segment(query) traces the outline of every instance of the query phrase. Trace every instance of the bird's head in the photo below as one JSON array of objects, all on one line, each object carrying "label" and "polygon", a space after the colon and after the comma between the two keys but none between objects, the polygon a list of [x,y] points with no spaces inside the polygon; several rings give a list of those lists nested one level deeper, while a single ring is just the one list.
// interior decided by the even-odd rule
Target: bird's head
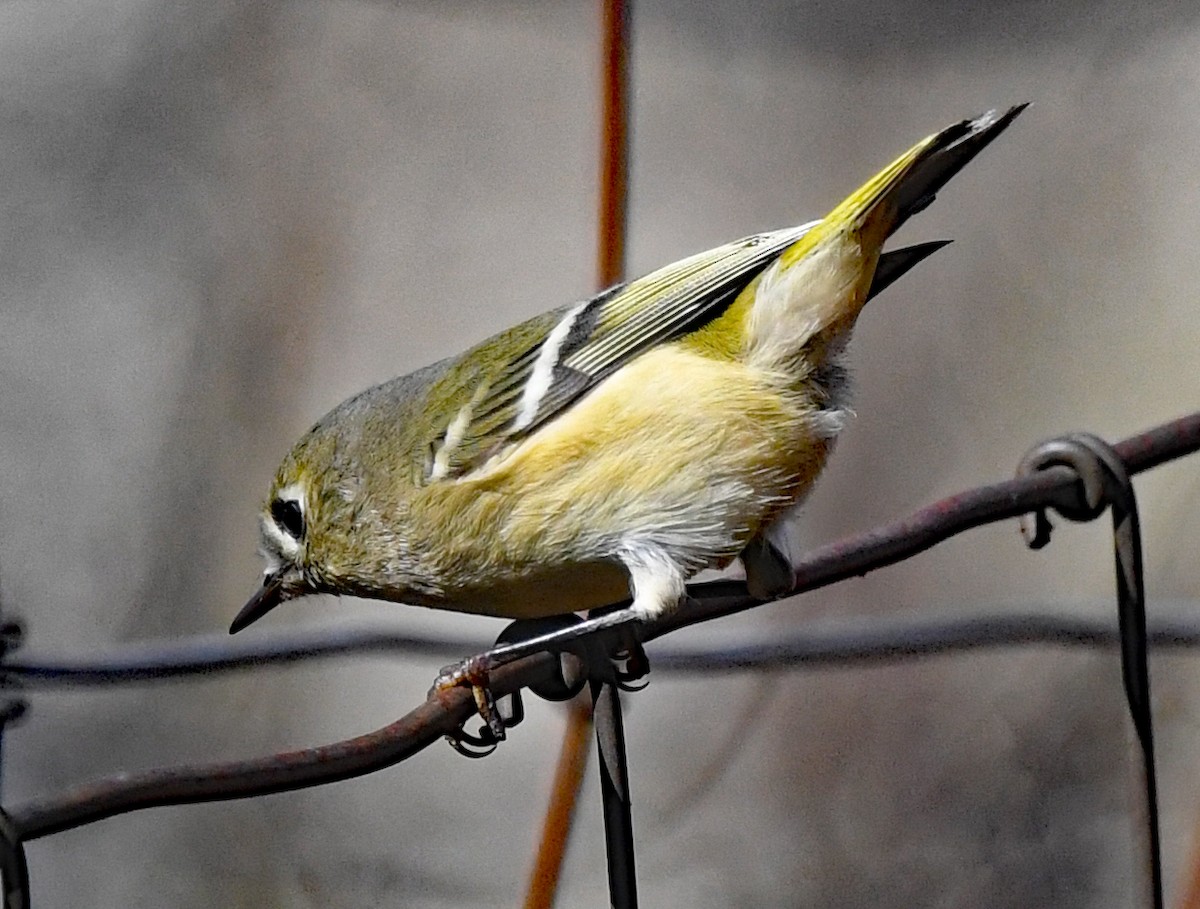
[{"label": "bird's head", "polygon": [[402,525],[397,504],[371,490],[362,477],[370,475],[371,445],[364,445],[358,432],[352,438],[320,423],[297,444],[277,472],[260,515],[260,551],[265,560],[263,584],[235,617],[229,631],[234,634],[286,601],[314,593],[346,594],[394,598],[387,591],[404,588],[405,544],[400,538]]}]

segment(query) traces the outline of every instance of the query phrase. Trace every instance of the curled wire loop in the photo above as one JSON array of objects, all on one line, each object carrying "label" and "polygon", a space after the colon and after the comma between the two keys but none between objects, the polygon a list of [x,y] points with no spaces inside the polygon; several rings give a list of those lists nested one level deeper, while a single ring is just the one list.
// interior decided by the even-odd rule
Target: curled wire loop
[{"label": "curled wire loop", "polygon": [[[1024,456],[1018,468],[1018,476],[1061,466],[1073,471],[1078,480],[1051,506],[1070,521],[1094,521],[1111,505],[1123,683],[1142,757],[1147,837],[1147,860],[1151,906],[1161,909],[1163,903],[1158,811],[1148,656],[1142,548],[1137,503],[1129,471],[1115,449],[1099,437],[1086,433],[1074,433],[1041,443]],[[1021,530],[1028,546],[1036,550],[1049,543],[1052,527],[1044,508],[1021,519]]]},{"label": "curled wire loop", "polygon": [[[1040,442],[1021,459],[1016,476],[1021,477],[1056,466],[1066,467],[1076,474],[1078,482],[1074,487],[1068,487],[1052,506],[1060,515],[1074,522],[1087,522],[1097,519],[1110,504],[1131,502],[1133,497],[1131,481],[1124,464],[1111,446],[1095,435],[1079,432]],[[1033,549],[1040,549],[1049,543],[1052,526],[1045,512],[1045,508],[1020,518],[1021,530],[1028,546]]]}]

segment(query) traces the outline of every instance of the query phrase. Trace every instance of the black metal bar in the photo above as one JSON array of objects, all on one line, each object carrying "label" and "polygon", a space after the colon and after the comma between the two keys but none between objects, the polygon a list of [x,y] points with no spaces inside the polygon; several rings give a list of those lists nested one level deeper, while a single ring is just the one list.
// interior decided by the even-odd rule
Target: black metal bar
[{"label": "black metal bar", "polygon": [[[754,640],[713,647],[659,647],[650,649],[650,661],[656,673],[704,674],[828,667],[837,668],[887,664],[931,656],[952,654],[987,648],[1041,645],[1059,647],[1120,647],[1121,639],[1117,625],[1109,619],[1032,613],[947,617],[904,617],[877,615],[853,622],[842,620],[761,641]],[[1174,619],[1157,618],[1148,624],[1148,641],[1154,648],[1194,648],[1200,645],[1200,620],[1186,616]],[[1200,615],[1200,603],[1188,605]]]},{"label": "black metal bar", "polygon": [[[649,656],[656,672],[702,673],[882,663],[983,648],[1022,645],[1109,647],[1120,646],[1119,628],[1110,620],[1044,611],[1024,613],[936,616],[887,614],[861,619],[823,620],[786,635],[772,635],[769,640],[749,639],[721,646],[651,645]],[[26,691],[165,681],[288,665],[309,659],[339,656],[419,655],[448,660],[482,648],[478,638],[419,639],[381,629],[348,630],[321,626],[304,632],[274,633],[249,643],[220,634],[221,645],[207,639],[115,646],[107,652],[86,657],[58,657],[28,653],[0,666],[0,688],[16,687]],[[1200,600],[1158,601],[1159,611],[1172,615],[1148,620],[1148,641],[1155,648],[1190,648],[1200,646]],[[1077,603],[1074,608],[1099,604]]]},{"label": "black metal bar", "polygon": [[5,812],[0,811],[0,883],[2,883],[3,909],[30,909],[30,890],[27,864],[23,844],[16,827]]},{"label": "black metal bar", "polygon": [[[3,909],[30,909],[30,887],[24,846],[17,828],[6,813],[0,809],[0,891],[3,901]],[[21,624],[6,617],[0,597],[0,666],[21,645],[23,634]],[[2,778],[4,734],[8,725],[21,717],[26,709],[26,701],[13,697],[0,698],[0,776]]]},{"label": "black metal bar", "polygon": [[379,628],[348,629],[335,626],[323,626],[312,630],[272,632],[255,637],[231,639],[225,632],[180,640],[149,642],[112,647],[107,654],[89,653],[86,657],[41,656],[23,649],[22,656],[0,663],[0,687],[37,687],[96,686],[176,679],[287,664],[310,658],[354,654],[413,655],[442,659],[477,652],[489,645],[480,637],[426,637]]},{"label": "black metal bar", "polygon": [[1143,780],[1146,801],[1147,859],[1149,870],[1150,901],[1153,909],[1164,909],[1159,813],[1148,655],[1148,641],[1141,534],[1136,499],[1131,482],[1120,461],[1112,456],[1104,460],[1117,479],[1117,488],[1111,504],[1114,541],[1118,614],[1122,644],[1121,650],[1123,677],[1131,716],[1141,749]]},{"label": "black metal bar", "polygon": [[611,909],[637,909],[637,894],[634,843],[627,760],[620,693],[616,685],[609,682],[592,681],[593,716],[596,732],[605,832]]},{"label": "black metal bar", "polygon": [[[1148,662],[1148,643],[1141,539],[1136,498],[1129,472],[1119,453],[1103,439],[1088,433],[1073,433],[1038,444],[1021,460],[1018,477],[1057,466],[1071,469],[1078,479],[1074,501],[1066,500],[1055,505],[1056,510],[1071,521],[1092,521],[1109,508],[1112,516],[1118,621],[1123,687],[1141,754],[1142,781],[1145,799],[1147,894],[1152,909],[1163,908],[1163,893],[1158,803]],[[1022,530],[1029,546],[1039,549],[1050,541],[1052,527],[1044,509],[1037,511],[1032,520],[1022,519]]]}]

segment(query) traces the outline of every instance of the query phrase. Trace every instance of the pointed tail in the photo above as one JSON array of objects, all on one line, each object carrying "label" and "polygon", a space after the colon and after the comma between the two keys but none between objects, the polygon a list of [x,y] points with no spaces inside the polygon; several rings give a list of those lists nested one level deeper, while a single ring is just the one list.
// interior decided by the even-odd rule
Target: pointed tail
[{"label": "pointed tail", "polygon": [[927,244],[881,255],[883,244],[900,225],[931,202],[938,191],[1019,115],[1026,105],[1019,105],[1000,114],[993,112],[954,124],[916,144],[843,200],[828,215],[786,249],[745,292],[754,298],[747,348],[757,363],[786,371],[805,350],[813,354],[828,341],[839,341],[850,330],[867,300],[939,247]]},{"label": "pointed tail", "polygon": [[992,111],[974,119],[961,121],[919,142],[847,197],[815,227],[784,252],[780,259],[780,269],[786,269],[807,256],[830,236],[849,230],[861,232],[864,249],[878,249],[885,239],[909,218],[929,205],[939,190],[987,145],[1002,133],[1028,105],[1022,104],[1010,108],[1002,114]]},{"label": "pointed tail", "polygon": [[896,230],[908,218],[924,209],[934,200],[936,193],[987,145],[1002,133],[1029,104],[1023,103],[1010,108],[1002,114],[991,111],[973,120],[964,121],[943,131],[931,139],[934,149],[922,156],[894,190],[897,219],[891,230]]}]

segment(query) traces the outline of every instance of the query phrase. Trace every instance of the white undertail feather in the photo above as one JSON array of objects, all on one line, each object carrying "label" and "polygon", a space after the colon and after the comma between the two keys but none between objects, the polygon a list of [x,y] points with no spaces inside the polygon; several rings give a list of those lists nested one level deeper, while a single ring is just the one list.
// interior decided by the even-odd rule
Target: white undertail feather
[{"label": "white undertail feather", "polygon": [[857,244],[847,238],[833,238],[787,268],[778,258],[762,274],[749,317],[747,351],[749,364],[768,371],[794,372],[798,355],[812,339],[837,319],[860,306],[863,300],[851,302],[852,295],[859,294],[865,298],[865,286],[861,278],[863,255]]},{"label": "white undertail feather", "polygon": [[674,610],[684,598],[686,578],[679,566],[658,547],[641,545],[635,542],[623,548],[620,557],[630,576],[630,586],[633,599],[630,609],[640,620],[649,620]]}]

